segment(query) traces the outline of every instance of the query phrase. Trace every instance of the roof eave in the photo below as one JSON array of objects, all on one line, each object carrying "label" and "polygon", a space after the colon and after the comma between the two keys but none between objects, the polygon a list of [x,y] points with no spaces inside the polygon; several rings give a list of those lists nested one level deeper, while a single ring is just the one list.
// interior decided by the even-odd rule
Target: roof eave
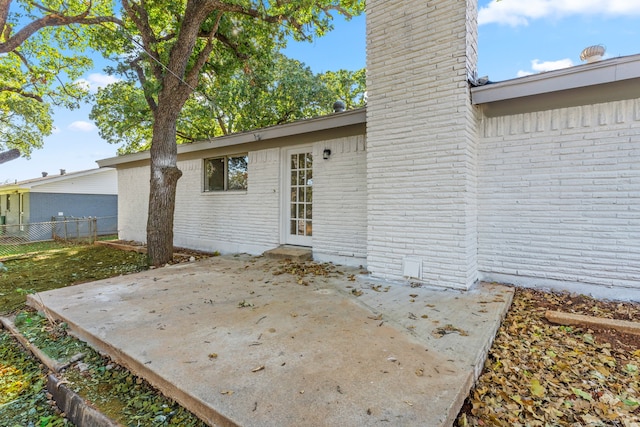
[{"label": "roof eave", "polygon": [[[186,144],[178,144],[178,154],[183,154],[212,149],[245,144],[260,141],[266,141],[285,137],[329,130],[354,125],[366,123],[366,107],[316,118],[300,120],[290,123],[263,128],[245,132],[213,138],[209,140]],[[136,153],[97,160],[99,167],[116,167],[120,165],[150,159],[150,151]]]},{"label": "roof eave", "polygon": [[566,90],[582,88],[640,78],[640,55],[631,55],[567,68],[504,81],[471,88],[472,100],[473,104],[484,104],[518,98],[533,96]]}]

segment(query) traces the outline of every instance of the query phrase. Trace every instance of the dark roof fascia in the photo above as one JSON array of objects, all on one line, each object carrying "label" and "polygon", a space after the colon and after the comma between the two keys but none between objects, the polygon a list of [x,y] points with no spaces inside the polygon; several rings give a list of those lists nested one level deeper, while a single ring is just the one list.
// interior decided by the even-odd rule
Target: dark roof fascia
[{"label": "dark roof fascia", "polygon": [[[324,131],[354,125],[366,123],[366,107],[311,119],[300,120],[293,122],[225,136],[213,138],[209,140],[186,144],[181,144],[177,147],[179,155],[212,149],[234,146],[262,141],[267,141],[292,136]],[[100,167],[115,167],[126,164],[150,159],[149,150],[144,152],[129,154],[96,161]]]},{"label": "dark roof fascia", "polygon": [[640,54],[603,60],[596,62],[504,81],[471,88],[472,102],[477,105],[539,95],[568,90],[590,87],[640,78]]}]

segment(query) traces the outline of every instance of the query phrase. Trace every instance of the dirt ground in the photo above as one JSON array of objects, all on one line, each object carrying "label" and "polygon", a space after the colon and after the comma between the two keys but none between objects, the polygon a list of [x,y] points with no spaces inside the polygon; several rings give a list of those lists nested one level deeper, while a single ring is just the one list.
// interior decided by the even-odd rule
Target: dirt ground
[{"label": "dirt ground", "polygon": [[[536,310],[541,312],[548,310],[560,311],[568,313],[585,315],[636,322],[640,320],[640,304],[628,302],[617,302],[596,300],[587,296],[567,293],[553,293],[522,289],[517,292],[526,293],[531,300],[536,306]],[[614,329],[591,328],[594,336],[598,342],[609,343],[614,350],[633,351],[640,349],[640,336],[621,332]]]}]

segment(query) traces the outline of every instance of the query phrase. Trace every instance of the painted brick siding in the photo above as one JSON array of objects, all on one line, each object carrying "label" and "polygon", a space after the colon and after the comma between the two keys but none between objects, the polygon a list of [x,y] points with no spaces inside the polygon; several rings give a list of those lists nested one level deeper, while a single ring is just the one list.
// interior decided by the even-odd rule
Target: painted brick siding
[{"label": "painted brick siding", "polygon": [[367,3],[367,86],[368,90],[367,129],[368,227],[367,266],[373,275],[390,279],[402,279],[402,262],[405,257],[416,257],[422,261],[422,280],[428,284],[467,289],[477,280],[476,183],[477,136],[474,107],[471,106],[467,78],[475,66],[477,29],[475,0],[419,1],[374,1]]},{"label": "painted brick siding", "polygon": [[149,183],[150,175],[148,166],[140,166],[142,167],[122,168],[118,168],[118,230],[119,238],[123,240],[129,240],[142,242],[146,242],[146,229],[150,186]]},{"label": "painted brick siding", "polygon": [[279,182],[280,150],[276,148],[249,152],[248,175],[248,191],[203,192],[203,159],[198,159],[178,162],[178,166],[184,174],[178,183],[174,229],[174,240],[176,245],[196,249],[211,251],[215,250],[225,253],[246,252],[252,254],[258,254],[279,245],[279,223],[280,195]]},{"label": "painted brick siding", "polygon": [[[322,262],[328,261],[355,266],[366,264],[367,215],[366,211],[367,197],[365,136],[358,136],[317,143],[313,146],[314,165],[313,196],[313,258]],[[323,149],[331,149],[331,157],[327,160],[323,160]]]},{"label": "painted brick siding", "polygon": [[578,284],[588,284],[640,288],[640,99],[622,101],[483,119],[479,162],[479,267],[484,278],[513,278],[513,284],[527,281],[532,285],[543,285],[557,281]]}]

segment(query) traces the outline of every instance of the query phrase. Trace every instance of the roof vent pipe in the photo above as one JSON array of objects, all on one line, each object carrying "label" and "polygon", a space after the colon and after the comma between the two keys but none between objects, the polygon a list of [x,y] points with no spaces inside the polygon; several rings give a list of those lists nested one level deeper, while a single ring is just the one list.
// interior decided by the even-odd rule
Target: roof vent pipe
[{"label": "roof vent pipe", "polygon": [[606,50],[604,46],[600,45],[593,45],[595,46],[590,46],[582,50],[580,57],[581,60],[590,63],[596,62],[601,60]]}]

